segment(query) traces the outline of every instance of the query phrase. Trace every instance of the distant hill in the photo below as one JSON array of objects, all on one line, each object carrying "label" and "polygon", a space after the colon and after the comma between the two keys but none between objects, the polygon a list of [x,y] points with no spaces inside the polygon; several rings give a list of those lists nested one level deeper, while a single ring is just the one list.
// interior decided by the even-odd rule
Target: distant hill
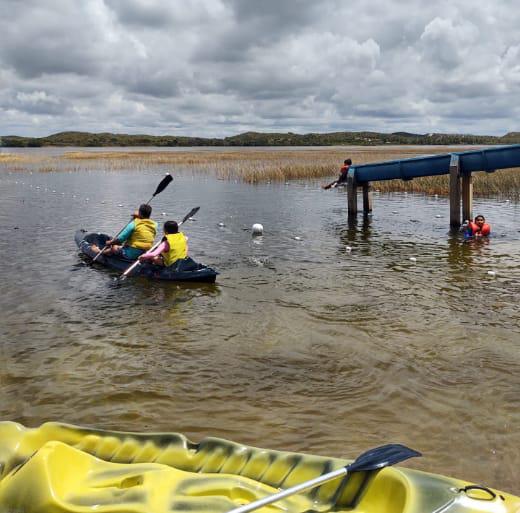
[{"label": "distant hill", "polygon": [[115,146],[147,146],[170,147],[205,146],[320,146],[343,145],[380,145],[387,144],[404,145],[408,144],[417,145],[428,145],[509,144],[520,143],[520,132],[511,132],[501,137],[460,134],[442,134],[438,133],[422,134],[417,134],[405,132],[397,132],[388,134],[376,132],[348,132],[316,133],[301,134],[291,133],[248,132],[224,138],[208,138],[166,135],[167,136],[138,135],[68,131],[62,132],[39,138],[25,137],[10,135],[0,137],[0,146],[9,147],[73,146],[85,147],[90,146],[102,147]]}]

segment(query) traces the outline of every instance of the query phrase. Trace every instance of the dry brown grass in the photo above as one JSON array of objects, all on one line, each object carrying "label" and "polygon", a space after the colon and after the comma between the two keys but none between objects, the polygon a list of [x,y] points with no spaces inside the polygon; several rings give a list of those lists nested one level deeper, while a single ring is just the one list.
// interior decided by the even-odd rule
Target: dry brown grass
[{"label": "dry brown grass", "polygon": [[[173,151],[156,150],[144,151],[82,151],[70,152],[57,157],[26,155],[0,154],[0,168],[15,171],[28,169],[41,172],[60,170],[76,172],[98,169],[107,171],[130,170],[139,171],[157,167],[173,172],[186,171],[212,174],[221,179],[239,180],[249,183],[298,179],[329,180],[336,176],[344,159],[350,156],[355,164],[385,161],[413,157],[419,155],[445,153],[465,150],[460,147],[374,147],[286,148],[202,148]],[[474,193],[482,195],[503,195],[520,196],[520,170],[504,170],[493,174],[474,173]],[[447,194],[449,190],[448,175],[420,178],[409,181],[394,180],[374,183],[374,187],[382,192],[401,191],[435,194]]]},{"label": "dry brown grass", "polygon": [[[331,147],[333,148],[287,149],[243,149],[235,148],[218,150],[152,151],[121,152],[117,151],[103,152],[73,152],[65,154],[62,159],[82,163],[90,168],[96,163],[106,169],[142,169],[154,166],[169,166],[173,168],[189,169],[206,172],[212,172],[220,178],[237,179],[250,183],[309,178],[322,178],[335,175],[344,159],[350,156],[356,164],[410,157],[426,153],[423,148],[373,148],[350,147],[346,148]],[[427,153],[446,152],[446,148],[430,150]]]},{"label": "dry brown grass", "polygon": [[6,153],[0,153],[0,163],[4,164],[5,163],[12,163],[17,162],[21,160],[21,157],[18,155]]}]

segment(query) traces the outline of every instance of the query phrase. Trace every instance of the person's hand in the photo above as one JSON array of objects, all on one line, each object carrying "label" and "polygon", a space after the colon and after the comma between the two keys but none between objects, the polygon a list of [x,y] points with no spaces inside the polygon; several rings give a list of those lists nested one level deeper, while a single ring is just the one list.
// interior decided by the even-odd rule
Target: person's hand
[{"label": "person's hand", "polygon": [[145,255],[142,255],[138,257],[139,262],[142,263],[147,259],[143,256]]},{"label": "person's hand", "polygon": [[131,217],[134,219],[138,218],[139,217],[139,213],[136,209],[136,212],[135,210]]},{"label": "person's hand", "polygon": [[106,241],[105,245],[108,246],[112,246],[114,243],[113,239],[110,239]]}]

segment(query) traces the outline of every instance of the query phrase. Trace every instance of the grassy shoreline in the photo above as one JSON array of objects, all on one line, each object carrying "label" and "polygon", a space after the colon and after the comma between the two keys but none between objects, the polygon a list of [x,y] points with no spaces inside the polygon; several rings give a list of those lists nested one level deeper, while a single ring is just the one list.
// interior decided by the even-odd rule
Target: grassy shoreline
[{"label": "grassy shoreline", "polygon": [[[211,174],[220,179],[238,180],[248,183],[282,182],[290,180],[301,179],[329,181],[338,175],[339,168],[344,159],[350,157],[355,164],[386,161],[423,155],[429,155],[464,150],[460,147],[430,147],[426,148],[401,146],[397,147],[349,147],[286,149],[221,149],[209,151],[190,149],[172,152],[158,149],[153,151],[130,151],[106,150],[93,152],[85,151],[68,152],[58,156],[0,153],[0,170],[15,172],[29,170],[38,172],[59,171],[80,172],[84,170],[102,169],[107,171],[130,170],[138,171],[153,168],[166,168],[171,172],[187,170],[198,173]],[[520,197],[520,170],[501,170],[493,174],[474,173],[474,194],[479,195],[503,195],[513,197]],[[418,178],[411,181],[392,180],[373,183],[374,188],[384,192],[394,192],[401,191],[431,194],[449,194],[449,176],[444,176]]]}]

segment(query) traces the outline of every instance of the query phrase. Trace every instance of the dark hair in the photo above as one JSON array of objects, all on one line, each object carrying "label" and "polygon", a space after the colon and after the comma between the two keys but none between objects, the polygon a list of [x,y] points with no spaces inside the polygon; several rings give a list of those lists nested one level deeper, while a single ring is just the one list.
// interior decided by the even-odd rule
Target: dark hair
[{"label": "dark hair", "polygon": [[349,158],[350,159],[346,159],[344,162],[345,165],[350,165],[352,164],[352,160]]},{"label": "dark hair", "polygon": [[151,213],[152,211],[152,207],[148,204],[141,204],[138,210],[139,214],[140,217],[145,219],[150,218]]},{"label": "dark hair", "polygon": [[477,219],[478,218],[482,218],[483,221],[485,221],[485,217],[482,215],[477,215],[475,218],[475,223]]},{"label": "dark hair", "polygon": [[175,221],[166,221],[164,224],[163,229],[164,227],[164,232],[168,234],[173,234],[178,233],[178,223]]}]

